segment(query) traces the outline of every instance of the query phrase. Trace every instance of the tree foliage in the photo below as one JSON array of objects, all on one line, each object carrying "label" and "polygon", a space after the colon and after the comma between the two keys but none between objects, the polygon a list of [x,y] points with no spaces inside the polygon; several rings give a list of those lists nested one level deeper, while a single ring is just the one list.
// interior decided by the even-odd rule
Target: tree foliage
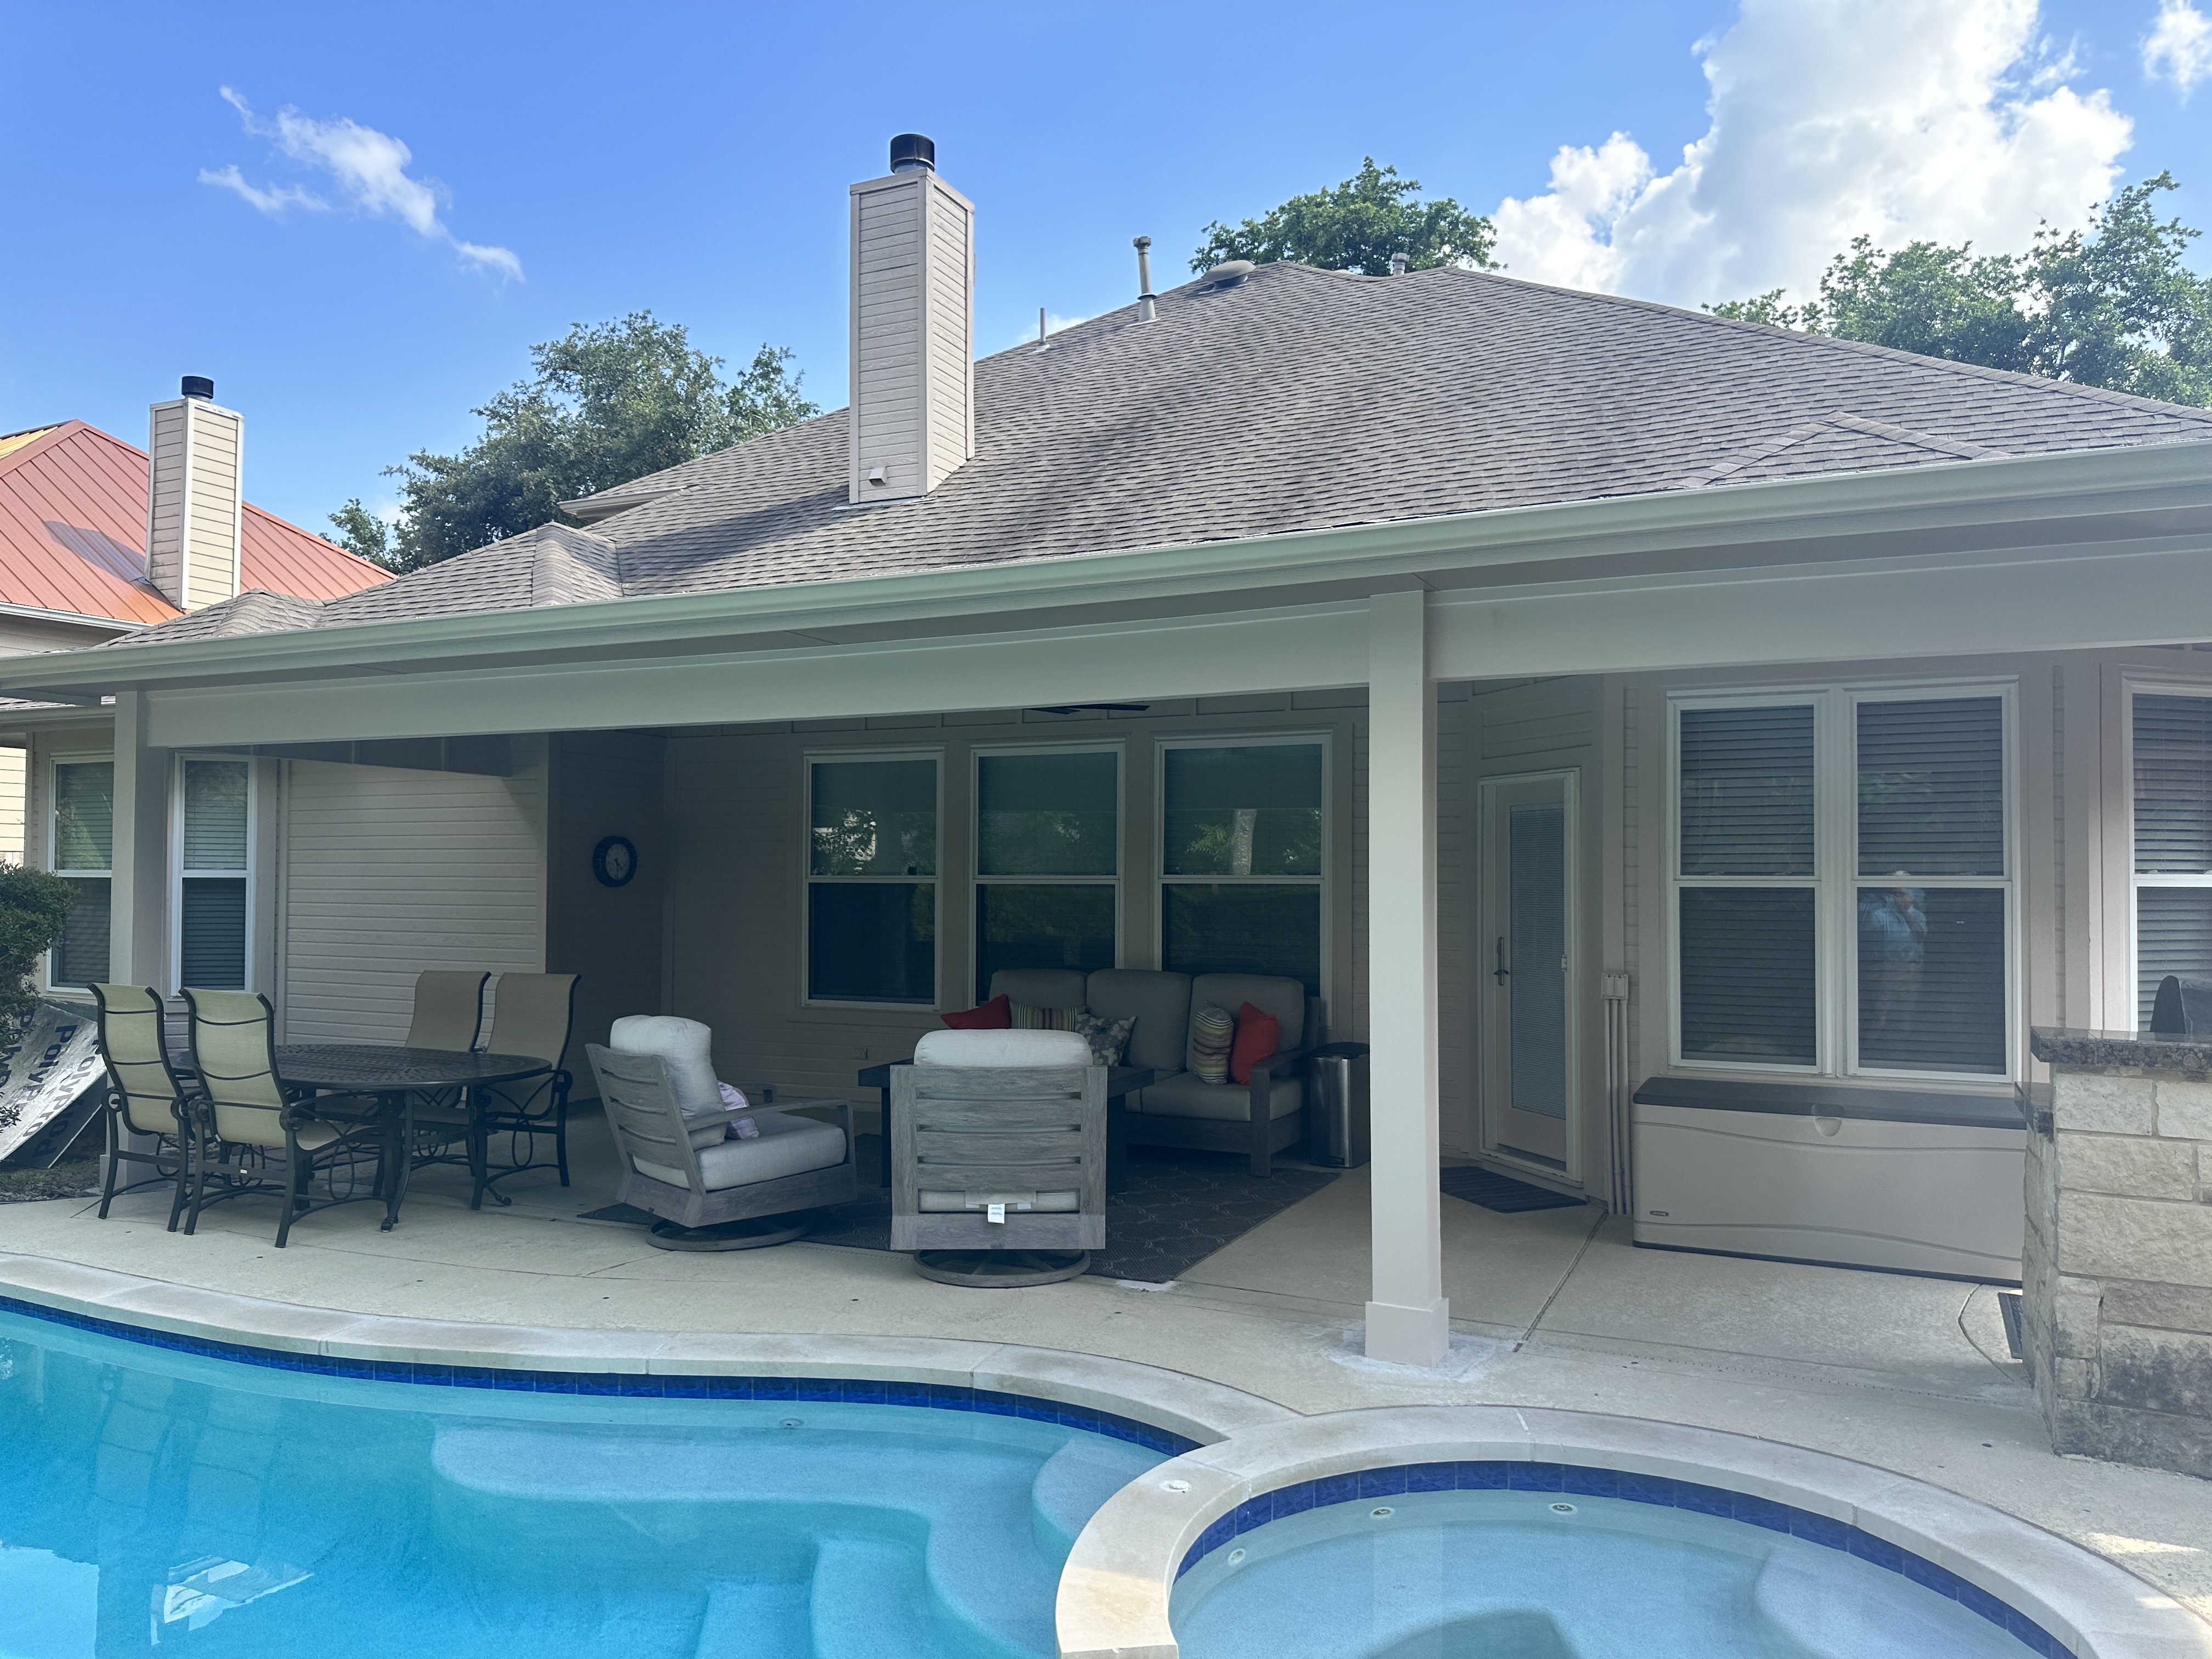
[{"label": "tree foliage", "polygon": [[640,311],[611,324],[573,326],[564,337],[532,347],[534,372],[472,411],[485,422],[479,438],[456,455],[419,452],[386,473],[398,479],[403,508],[391,534],[356,500],[330,517],[345,546],[394,570],[412,570],[551,521],[570,522],[556,503],[604,490],[794,423],[820,412],[803,394],[787,349],[764,344],[733,380],[721,379],[724,361],[694,349],[684,328]]},{"label": "tree foliage", "polygon": [[1413,201],[1422,185],[1368,157],[1357,175],[1335,187],[1291,198],[1257,220],[1248,219],[1233,228],[1217,221],[1206,227],[1206,240],[1192,258],[1194,272],[1233,258],[1261,263],[1288,259],[1330,270],[1356,270],[1374,276],[1390,275],[1392,255],[1405,253],[1413,270],[1449,265],[1489,268],[1495,233],[1490,218],[1465,211],[1453,198]]},{"label": "tree foliage", "polygon": [[62,937],[79,896],[78,888],[65,879],[20,865],[0,865],[0,1041],[13,1041],[40,1000],[32,979],[42,957]]},{"label": "tree foliage", "polygon": [[2155,197],[2176,187],[2169,173],[2122,188],[2109,204],[2093,209],[2087,228],[2061,233],[2045,226],[2025,255],[1976,254],[1970,245],[1947,246],[1923,240],[1887,252],[1861,235],[1823,273],[1819,299],[1791,306],[1783,289],[1706,307],[1717,315],[1874,343],[1929,356],[2193,404],[2212,404],[2212,280],[2196,276],[2184,261],[2197,229],[2156,216]]}]

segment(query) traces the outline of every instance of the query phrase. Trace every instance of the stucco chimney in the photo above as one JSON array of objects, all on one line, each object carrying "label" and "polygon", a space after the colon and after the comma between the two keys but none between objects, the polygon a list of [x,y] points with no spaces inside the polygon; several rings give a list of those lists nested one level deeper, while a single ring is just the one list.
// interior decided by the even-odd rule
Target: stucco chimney
[{"label": "stucco chimney", "polygon": [[242,416],[213,402],[214,383],[201,376],[185,376],[179,398],[153,404],[149,411],[149,477],[146,544],[149,581],[171,602],[185,611],[233,597],[240,591],[242,532]]},{"label": "stucco chimney", "polygon": [[855,505],[926,495],[973,455],[973,205],[935,174],[933,143],[919,134],[904,134],[892,139],[890,175],[851,186],[850,500]]}]

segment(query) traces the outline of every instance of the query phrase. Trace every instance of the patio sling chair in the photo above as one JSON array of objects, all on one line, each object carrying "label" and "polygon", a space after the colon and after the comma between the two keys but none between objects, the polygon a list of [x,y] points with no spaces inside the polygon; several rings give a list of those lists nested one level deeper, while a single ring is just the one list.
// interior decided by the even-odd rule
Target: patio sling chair
[{"label": "patio sling chair", "polygon": [[1104,1248],[1108,1068],[1092,1064],[1088,1039],[1073,1031],[975,1030],[929,1032],[917,1044],[913,1064],[893,1068],[892,1249],[915,1253],[916,1271],[939,1282],[976,1287],[1018,1287],[1072,1279],[1088,1269],[1090,1251]]},{"label": "patio sling chair", "polygon": [[[107,1164],[98,1217],[106,1219],[115,1194],[170,1180],[174,1187],[167,1229],[175,1231],[187,1188],[193,1137],[190,1093],[170,1063],[166,1043],[167,1012],[162,1000],[154,988],[96,982],[90,988],[98,1007],[100,1043],[111,1085],[106,1105]],[[118,1188],[118,1171],[124,1162],[151,1165],[154,1176]],[[147,1137],[154,1141],[150,1152],[134,1143]]]},{"label": "patio sling chair", "polygon": [[[191,1235],[204,1204],[250,1193],[281,1190],[285,1200],[274,1243],[283,1249],[293,1221],[313,1210],[376,1197],[375,1188],[336,1194],[319,1204],[309,1201],[307,1190],[313,1176],[376,1161],[380,1188],[387,1131],[376,1101],[366,1096],[297,1097],[279,1077],[273,1053],[273,1006],[258,992],[185,988],[191,1054],[199,1079],[198,1165],[185,1233]],[[268,1153],[281,1151],[286,1162],[281,1186],[265,1175]],[[212,1200],[206,1194],[210,1173],[219,1176],[220,1189]]]},{"label": "patio sling chair", "polygon": [[757,1107],[750,1112],[761,1133],[753,1139],[726,1139],[729,1115],[717,1103],[687,1112],[679,1098],[675,1071],[660,1054],[622,1052],[592,1043],[586,1048],[623,1170],[618,1200],[661,1218],[649,1237],[656,1247],[677,1249],[739,1249],[786,1243],[806,1231],[801,1211],[854,1201],[858,1191],[850,1103],[838,1101],[836,1125],[796,1115],[784,1107]]},{"label": "patio sling chair", "polygon": [[465,1053],[475,1048],[483,1022],[483,993],[490,975],[481,971],[424,970],[418,975],[414,991],[412,1016],[404,1047]]},{"label": "patio sling chair", "polygon": [[[561,1187],[569,1186],[566,1134],[572,1075],[562,1068],[573,1028],[576,974],[502,973],[496,984],[492,1028],[486,1044],[488,1053],[532,1056],[547,1060],[555,1069],[549,1073],[477,1091],[471,1112],[476,1182],[470,1208],[477,1209],[487,1192],[503,1206],[513,1201],[494,1184],[531,1169],[557,1169]],[[496,1134],[507,1135],[510,1161],[495,1175],[489,1172],[489,1142]],[[550,1163],[536,1160],[535,1149],[539,1136],[551,1137],[555,1158]]]}]

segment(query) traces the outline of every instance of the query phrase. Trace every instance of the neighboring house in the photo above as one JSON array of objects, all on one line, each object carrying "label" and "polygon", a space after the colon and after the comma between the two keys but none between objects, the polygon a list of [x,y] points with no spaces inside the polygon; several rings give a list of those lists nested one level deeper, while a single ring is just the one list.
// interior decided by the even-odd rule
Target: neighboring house
[{"label": "neighboring house", "polygon": [[[1639,1087],[1664,1111],[1803,1127],[1905,1122],[1935,1149],[1877,1194],[1902,1256],[2007,1279],[2008,1243],[1907,1246],[1996,1194],[2019,1217],[2017,1085],[2035,1080],[2029,1023],[2130,1027],[2160,974],[2212,969],[2212,413],[1462,270],[1376,278],[1281,264],[1208,278],[974,363],[969,204],[925,169],[854,187],[853,407],[573,505],[587,528],[549,526],[344,598],[242,595],[94,650],[0,667],[0,690],[79,706],[31,714],[37,811],[69,828],[88,921],[53,972],[189,983],[198,882],[249,893],[252,944],[226,970],[276,998],[290,1041],[397,1037],[414,972],[430,965],[582,972],[584,1038],[622,1012],[661,1009],[711,1023],[723,1071],[830,1093],[981,994],[1000,965],[1259,969],[1304,979],[1333,1036],[1375,1045],[1373,1353],[1430,1363],[1443,1343],[1437,1167],[1443,1151],[1631,1208]],[[167,793],[177,766],[251,776],[228,852]],[[1646,1241],[1755,1247],[1745,1231],[1638,1212]],[[636,878],[604,885],[592,855],[612,836],[635,844]],[[1850,1218],[1777,1253],[1848,1260]],[[112,816],[88,823],[78,802],[112,768]],[[2014,1152],[1960,1161],[1945,1138]]]},{"label": "neighboring house", "polygon": [[[155,441],[169,459],[155,504],[162,538],[149,571],[149,454],[77,419],[0,436],[0,655],[73,649],[154,626],[250,588],[319,600],[332,599],[390,579],[387,573],[241,499],[242,418],[213,404],[211,384],[204,396],[155,404],[150,420]],[[0,750],[0,860],[24,858],[24,751],[19,737]],[[183,579],[181,514],[188,495],[195,506],[190,583]]]}]

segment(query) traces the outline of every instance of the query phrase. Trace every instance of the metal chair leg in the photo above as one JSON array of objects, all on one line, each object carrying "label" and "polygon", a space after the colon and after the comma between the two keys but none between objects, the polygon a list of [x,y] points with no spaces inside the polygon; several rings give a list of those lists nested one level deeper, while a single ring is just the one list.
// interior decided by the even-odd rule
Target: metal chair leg
[{"label": "metal chair leg", "polygon": [[191,1154],[197,1138],[181,1132],[178,1139],[179,1158],[178,1170],[173,1185],[173,1200],[166,1230],[173,1233],[177,1231],[193,1162]]},{"label": "metal chair leg", "polygon": [[296,1129],[287,1127],[287,1175],[283,1210],[275,1241],[275,1248],[282,1249],[286,1246],[289,1229],[297,1210],[301,1196],[301,1177],[304,1152],[298,1144]]},{"label": "metal chair leg", "polygon": [[120,1157],[120,1137],[118,1120],[119,1115],[113,1106],[106,1107],[106,1165],[102,1199],[98,1212],[98,1218],[107,1219],[114,1192]]},{"label": "metal chair leg", "polygon": [[564,1188],[570,1185],[566,1138],[568,1098],[565,1091],[560,1094],[556,1103],[555,1132],[560,1184]]}]

